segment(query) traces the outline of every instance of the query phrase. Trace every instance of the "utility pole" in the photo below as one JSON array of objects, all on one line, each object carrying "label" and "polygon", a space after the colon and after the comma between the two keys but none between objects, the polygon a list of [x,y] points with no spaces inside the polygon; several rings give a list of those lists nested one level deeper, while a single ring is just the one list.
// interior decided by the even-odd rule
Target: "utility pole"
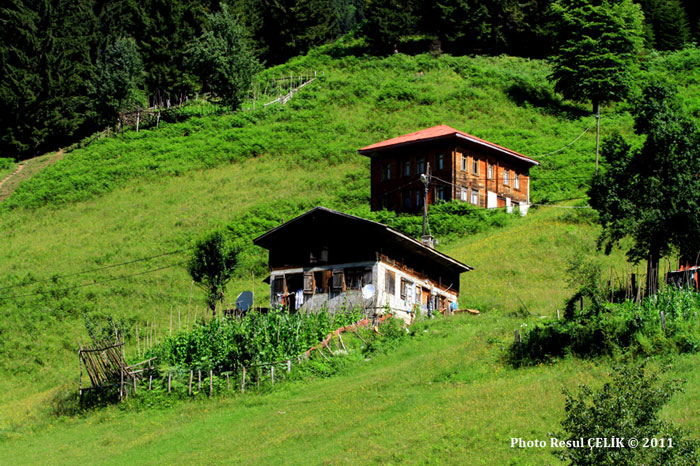
[{"label": "utility pole", "polygon": [[600,125],[600,105],[599,101],[596,105],[596,151],[595,170],[595,174],[598,175],[599,155],[599,147]]},{"label": "utility pole", "polygon": [[423,222],[422,235],[421,239],[424,244],[432,248],[433,246],[433,240],[432,236],[428,234],[429,229],[428,222],[428,196],[430,181],[431,181],[430,166],[428,161],[427,166],[426,173],[421,175],[421,180],[424,185],[424,203]]}]

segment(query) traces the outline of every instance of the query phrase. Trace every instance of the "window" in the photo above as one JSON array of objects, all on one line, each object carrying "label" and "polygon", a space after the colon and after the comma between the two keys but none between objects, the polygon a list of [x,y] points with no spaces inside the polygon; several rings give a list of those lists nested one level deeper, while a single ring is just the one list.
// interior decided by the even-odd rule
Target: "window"
[{"label": "window", "polygon": [[369,281],[367,281],[366,273],[366,269],[362,268],[348,268],[344,270],[345,274],[345,281],[346,289],[351,290],[360,290],[366,283],[371,283],[371,269],[369,269]]},{"label": "window", "polygon": [[489,163],[487,169],[487,178],[490,180],[494,179],[494,175],[493,173],[494,169],[493,165]]},{"label": "window", "polygon": [[467,171],[467,157],[463,155],[462,154],[461,161],[461,170],[463,171]]},{"label": "window", "polygon": [[447,191],[445,186],[438,186],[436,189],[436,200],[441,201],[445,201],[447,196]]},{"label": "window", "polygon": [[510,171],[508,169],[504,169],[503,174],[503,181],[504,185],[509,185],[509,175]]},{"label": "window", "polygon": [[390,164],[386,164],[384,167],[383,174],[383,180],[385,180],[386,181],[391,179],[391,166]]},{"label": "window", "polygon": [[476,205],[480,204],[479,203],[479,193],[478,189],[472,189],[471,192],[471,204]]},{"label": "window", "polygon": [[386,210],[389,209],[389,199],[387,195],[382,195],[381,198],[381,208]]},{"label": "window", "polygon": [[389,294],[394,295],[395,293],[395,273],[392,271],[387,270],[385,274],[385,292]]},{"label": "window", "polygon": [[273,293],[278,294],[287,292],[286,291],[285,275],[279,275],[274,278],[273,287]]},{"label": "window", "polygon": [[514,188],[519,190],[520,188],[520,176],[519,174],[515,174],[514,177]]},{"label": "window", "polygon": [[438,170],[442,170],[444,169],[444,165],[445,155],[443,154],[439,154],[438,157]]},{"label": "window", "polygon": [[416,168],[417,174],[421,174],[425,173],[425,159],[421,157],[417,159],[417,164]]},{"label": "window", "polygon": [[411,301],[413,300],[413,283],[403,278],[402,277],[401,282],[400,295],[401,299]]},{"label": "window", "polygon": [[408,161],[404,161],[403,166],[403,175],[406,176],[410,176],[410,169],[411,165],[410,160],[406,160]]},{"label": "window", "polygon": [[403,199],[403,207],[407,209],[410,209],[411,205],[411,193],[407,191],[406,191],[402,193]]},{"label": "window", "polygon": [[472,171],[474,175],[478,175],[478,161],[477,159],[473,159],[472,164]]},{"label": "window", "polygon": [[415,192],[414,190],[414,195],[415,203],[416,207],[423,207],[423,191],[417,190]]},{"label": "window", "polygon": [[462,187],[461,190],[461,200],[466,202],[468,199],[467,200],[468,195],[467,188]]}]

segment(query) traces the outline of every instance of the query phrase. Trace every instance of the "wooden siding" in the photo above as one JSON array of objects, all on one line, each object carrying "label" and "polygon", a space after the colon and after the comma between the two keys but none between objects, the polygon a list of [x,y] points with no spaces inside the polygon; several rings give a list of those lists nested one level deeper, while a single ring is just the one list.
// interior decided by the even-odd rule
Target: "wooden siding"
[{"label": "wooden siding", "polygon": [[[371,158],[371,210],[387,209],[402,212],[420,212],[423,206],[416,201],[422,197],[424,187],[419,178],[419,160],[423,159],[430,163],[432,175],[452,183],[452,187],[434,179],[428,194],[428,204],[435,204],[438,189],[444,189],[446,202],[453,199],[462,200],[462,188],[466,189],[466,202],[472,202],[472,189],[478,190],[478,206],[487,207],[487,191],[496,193],[500,204],[505,205],[505,199],[510,198],[513,204],[528,203],[529,165],[514,159],[504,160],[503,156],[496,152],[485,152],[481,147],[458,144],[453,140],[419,143],[376,153]],[[438,158],[440,154],[444,154],[443,169],[439,168]],[[493,177],[488,179],[488,168],[491,164],[493,168]],[[462,169],[462,156],[466,157],[466,170]],[[474,160],[478,167],[477,173],[472,172]],[[519,176],[519,188],[515,187],[515,176]],[[405,174],[405,163],[408,163],[409,175]],[[508,183],[504,179],[504,173],[508,171]],[[391,176],[386,179],[387,167]]]}]

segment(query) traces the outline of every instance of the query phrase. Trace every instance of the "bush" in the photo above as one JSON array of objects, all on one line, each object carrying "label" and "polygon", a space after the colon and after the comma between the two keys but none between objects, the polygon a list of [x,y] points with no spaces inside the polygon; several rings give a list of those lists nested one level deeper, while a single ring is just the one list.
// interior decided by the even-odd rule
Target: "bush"
[{"label": "bush", "polygon": [[[681,381],[662,382],[656,374],[646,372],[643,366],[615,368],[611,374],[612,380],[598,390],[582,385],[578,394],[574,395],[565,390],[566,402],[566,416],[562,423],[565,433],[555,435],[559,440],[572,442],[572,446],[562,451],[552,452],[573,466],[598,466],[602,465],[629,466],[635,465],[660,466],[666,465],[685,466],[696,465],[699,459],[697,441],[684,438],[684,431],[658,418],[659,412],[675,393],[681,391]],[[620,438],[622,446],[609,448],[588,448],[588,439],[607,439]],[[631,439],[639,441],[638,447],[630,446]],[[586,443],[582,446],[576,444],[581,438]],[[654,446],[652,438],[659,442]]]},{"label": "bush", "polygon": [[[651,355],[665,353],[684,353],[700,351],[700,320],[696,314],[700,309],[700,294],[686,290],[666,289],[638,304],[631,301],[617,304],[606,304],[593,310],[589,307],[573,315],[570,319],[550,321],[538,324],[523,336],[521,343],[512,343],[507,357],[514,366],[536,364],[571,354],[580,357],[590,357],[614,354],[618,352],[634,355]],[[665,318],[662,326],[661,310]]]}]

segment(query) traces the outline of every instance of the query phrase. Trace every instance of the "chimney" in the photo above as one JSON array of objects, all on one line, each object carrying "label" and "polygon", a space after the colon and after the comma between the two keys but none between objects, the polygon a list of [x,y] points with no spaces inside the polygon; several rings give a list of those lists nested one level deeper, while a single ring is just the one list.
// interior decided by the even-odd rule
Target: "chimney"
[{"label": "chimney", "polygon": [[434,237],[431,235],[422,235],[421,240],[422,243],[426,246],[432,249],[434,249]]}]

